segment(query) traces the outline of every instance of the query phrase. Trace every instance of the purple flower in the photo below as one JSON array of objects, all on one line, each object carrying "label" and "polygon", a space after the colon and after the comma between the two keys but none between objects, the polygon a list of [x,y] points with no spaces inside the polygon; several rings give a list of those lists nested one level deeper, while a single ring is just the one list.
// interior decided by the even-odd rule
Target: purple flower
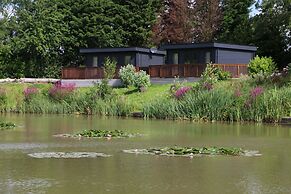
[{"label": "purple flower", "polygon": [[206,82],[204,83],[203,84],[203,88],[209,91],[213,89],[213,84]]},{"label": "purple flower", "polygon": [[53,87],[49,90],[49,95],[54,99],[59,100],[63,100],[67,97],[71,95],[75,90],[76,89],[75,84],[70,83],[68,84],[63,84],[60,82],[56,82]]},{"label": "purple flower", "polygon": [[182,98],[186,93],[192,89],[191,87],[183,87],[179,88],[175,93],[174,96],[178,99]]},{"label": "purple flower", "polygon": [[38,94],[39,92],[38,88],[34,87],[29,87],[27,88],[23,91],[23,92],[25,99],[26,100],[28,101],[32,99],[33,97],[34,96]]},{"label": "purple flower", "polygon": [[257,88],[253,88],[250,92],[251,97],[254,99],[263,94],[264,90],[262,87],[255,87]]}]

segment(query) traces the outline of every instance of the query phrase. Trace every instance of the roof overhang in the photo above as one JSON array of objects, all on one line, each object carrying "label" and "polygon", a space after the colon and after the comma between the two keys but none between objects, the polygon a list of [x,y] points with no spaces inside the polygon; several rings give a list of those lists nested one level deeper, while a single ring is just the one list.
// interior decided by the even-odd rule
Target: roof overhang
[{"label": "roof overhang", "polygon": [[218,48],[225,49],[240,50],[256,52],[258,47],[246,45],[229,44],[223,43],[189,43],[187,44],[170,44],[162,45],[160,48],[164,50],[190,49],[208,48]]},{"label": "roof overhang", "polygon": [[152,54],[157,55],[166,55],[166,52],[162,50],[146,48],[136,47],[121,47],[119,48],[81,48],[80,51],[81,54],[101,53],[113,53],[130,52],[136,52]]}]

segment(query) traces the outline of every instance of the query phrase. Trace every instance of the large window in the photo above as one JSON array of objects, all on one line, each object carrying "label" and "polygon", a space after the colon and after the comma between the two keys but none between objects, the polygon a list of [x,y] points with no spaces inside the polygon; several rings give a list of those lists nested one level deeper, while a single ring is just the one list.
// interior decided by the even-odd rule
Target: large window
[{"label": "large window", "polygon": [[173,53],[172,58],[173,56],[172,60],[173,64],[179,64],[179,55],[176,51],[176,53]]},{"label": "large window", "polygon": [[132,64],[132,56],[128,55],[125,56],[124,65]]},{"label": "large window", "polygon": [[206,64],[211,62],[211,55],[210,51],[209,51],[205,53],[205,62]]},{"label": "large window", "polygon": [[96,56],[93,57],[93,62],[92,66],[94,67],[98,67],[98,57]]}]

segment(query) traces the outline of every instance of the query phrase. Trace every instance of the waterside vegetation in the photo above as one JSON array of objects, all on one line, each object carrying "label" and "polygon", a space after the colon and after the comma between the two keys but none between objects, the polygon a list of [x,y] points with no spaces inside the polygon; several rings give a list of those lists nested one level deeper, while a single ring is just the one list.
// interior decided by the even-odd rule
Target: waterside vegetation
[{"label": "waterside vegetation", "polygon": [[213,156],[217,155],[232,156],[260,156],[260,154],[256,151],[246,151],[240,148],[235,148],[215,147],[204,147],[200,148],[196,147],[183,147],[176,146],[172,147],[156,148],[142,149],[138,149],[124,150],[125,153],[142,154],[158,155],[165,156],[182,156],[186,157],[201,156]]},{"label": "waterside vegetation", "polygon": [[[199,82],[187,83],[176,81],[172,84],[164,85],[151,85],[131,86],[123,88],[111,88],[108,84],[108,80],[103,81],[91,88],[76,88],[74,84],[64,84],[60,82],[53,84],[2,84],[0,87],[0,111],[5,112],[30,113],[43,114],[75,114],[117,116],[132,116],[134,112],[138,112],[145,118],[172,119],[183,119],[199,121],[236,121],[241,122],[245,121],[266,122],[279,122],[282,118],[291,116],[291,65],[287,66],[282,72],[274,72],[271,74],[269,70],[259,71],[255,70],[257,73],[250,72],[251,76],[245,76],[238,79],[229,79],[229,75],[219,69],[214,67],[210,64],[206,69]],[[257,64],[256,69],[262,69]]]}]

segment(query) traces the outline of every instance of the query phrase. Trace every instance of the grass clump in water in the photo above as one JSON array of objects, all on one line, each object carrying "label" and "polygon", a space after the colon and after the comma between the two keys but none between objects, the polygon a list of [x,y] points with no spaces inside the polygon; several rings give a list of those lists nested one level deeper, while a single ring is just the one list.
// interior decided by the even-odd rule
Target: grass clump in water
[{"label": "grass clump in water", "polygon": [[0,122],[0,130],[12,129],[16,127],[17,126],[13,123],[9,122]]}]

